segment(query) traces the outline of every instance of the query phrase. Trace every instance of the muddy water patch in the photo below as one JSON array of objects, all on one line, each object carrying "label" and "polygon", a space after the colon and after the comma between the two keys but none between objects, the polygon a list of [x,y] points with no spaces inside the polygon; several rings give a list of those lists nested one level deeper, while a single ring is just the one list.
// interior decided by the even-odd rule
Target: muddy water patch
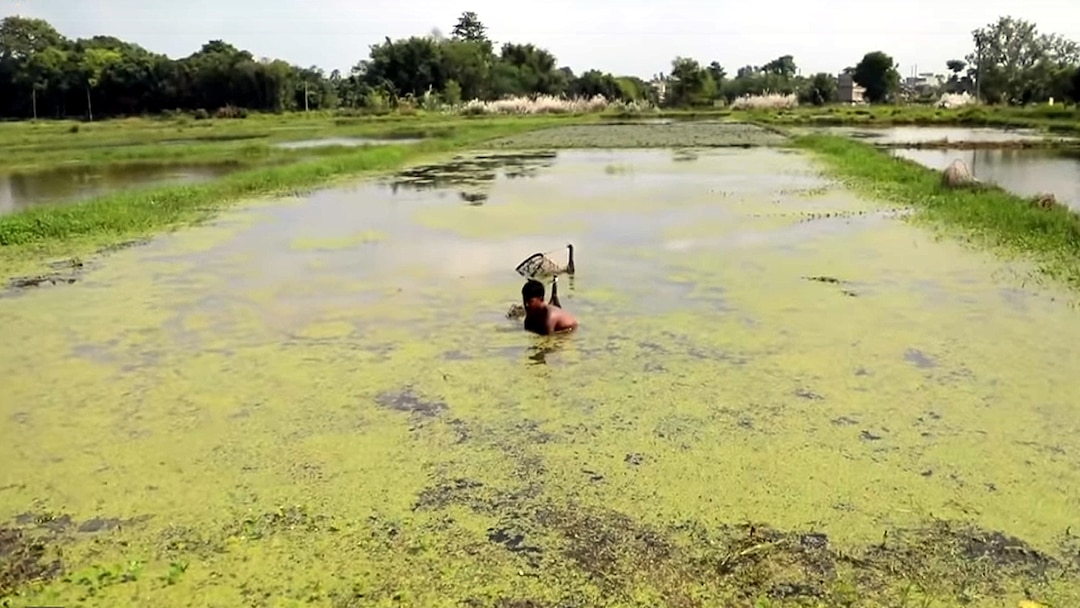
[{"label": "muddy water patch", "polygon": [[18,212],[38,207],[76,202],[129,189],[171,184],[189,184],[207,181],[226,175],[241,168],[239,162],[197,165],[147,165],[129,164],[110,166],[103,168],[75,167],[59,168],[29,173],[0,174],[0,215]]}]

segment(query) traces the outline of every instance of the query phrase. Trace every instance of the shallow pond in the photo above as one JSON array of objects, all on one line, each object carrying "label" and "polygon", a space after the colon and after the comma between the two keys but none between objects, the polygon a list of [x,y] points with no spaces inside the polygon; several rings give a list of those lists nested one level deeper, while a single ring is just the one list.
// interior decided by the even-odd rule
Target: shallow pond
[{"label": "shallow pond", "polygon": [[[783,149],[682,152],[597,150],[514,156],[503,169],[490,154],[460,158],[448,166],[415,168],[398,178],[255,205],[203,226],[116,253],[74,285],[22,291],[0,299],[0,365],[6,379],[0,402],[0,539],[7,591],[25,593],[15,605],[202,606],[369,606],[750,605],[760,596],[781,607],[818,600],[831,605],[1014,605],[1025,596],[1063,606],[1079,602],[1076,526],[1080,505],[1080,414],[1067,370],[1080,370],[1078,314],[1051,288],[1021,288],[1029,270],[939,238],[822,180],[805,157]],[[576,246],[578,274],[561,282],[563,304],[582,319],[579,333],[537,339],[503,316],[523,282],[512,268],[535,250],[562,256],[568,241]],[[486,197],[463,201],[461,188]]]},{"label": "shallow pond", "polygon": [[290,141],[273,144],[277,148],[294,150],[336,146],[355,147],[377,145],[402,145],[419,143],[422,139],[414,138],[372,138],[350,137],[332,137],[326,138]]},{"label": "shallow pond", "polygon": [[824,127],[811,129],[815,131],[848,136],[866,140],[870,143],[884,145],[921,144],[946,141],[957,142],[979,142],[977,143],[1036,141],[1045,139],[1045,135],[1033,130],[1011,130],[988,128],[957,127],[903,126],[889,127]]},{"label": "shallow pond", "polygon": [[967,150],[945,149],[896,149],[891,152],[897,156],[909,159],[936,170],[943,170],[954,160],[959,159],[965,162],[978,179],[995,184],[1023,196],[1033,196],[1043,193],[1052,193],[1062,203],[1080,212],[1080,153],[1068,154],[1053,150],[1027,149],[983,149]]},{"label": "shallow pond", "polygon": [[227,174],[238,169],[241,165],[232,163],[196,165],[119,165],[103,168],[71,167],[23,173],[0,174],[0,215],[18,212],[38,206],[75,202],[132,188],[171,184],[194,183],[210,180]]}]

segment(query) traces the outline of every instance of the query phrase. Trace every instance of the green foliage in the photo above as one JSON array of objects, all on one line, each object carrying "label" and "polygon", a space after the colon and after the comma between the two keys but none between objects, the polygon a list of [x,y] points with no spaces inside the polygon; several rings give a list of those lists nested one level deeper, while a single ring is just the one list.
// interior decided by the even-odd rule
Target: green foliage
[{"label": "green foliage", "polygon": [[975,50],[966,57],[969,67],[969,76],[978,80],[981,98],[993,103],[1024,104],[1069,94],[1069,73],[1080,64],[1080,45],[1059,35],[1040,33],[1034,23],[1004,15],[995,22],[972,32]]},{"label": "green foliage", "polygon": [[853,77],[855,82],[865,88],[865,98],[872,103],[882,103],[888,100],[899,88],[900,76],[895,62],[892,57],[881,51],[875,51],[866,54],[860,62],[855,67]]},{"label": "green foliage", "polygon": [[[345,73],[291,65],[282,60],[262,60],[224,41],[211,39],[192,55],[175,60],[108,35],[71,41],[43,20],[7,17],[0,24],[0,118],[139,115],[175,111],[211,116],[224,107],[274,113],[298,110],[343,110],[372,114],[407,111],[433,103],[430,92],[451,103],[474,99],[540,95],[603,96],[611,100],[659,102],[659,89],[637,78],[586,70],[579,76],[559,64],[552,52],[529,43],[507,42],[496,49],[477,13],[464,11],[447,39],[438,34],[386,40],[371,46],[368,55]],[[1075,75],[1080,58],[1076,44],[1059,36],[1038,34],[1031,23],[1006,17],[976,32],[983,52],[946,62],[951,75],[945,90],[974,92],[977,73],[986,100],[1023,103],[1051,98],[1066,100],[1079,96]],[[831,80],[800,77],[793,55],[782,55],[764,64],[743,66],[732,77],[717,60],[706,65],[690,58],[676,58],[666,84],[668,105],[701,107],[747,95],[797,94],[803,103],[821,104],[831,100]],[[873,102],[885,101],[898,90],[899,75],[890,57],[878,51],[863,57],[857,79]]]},{"label": "green foliage", "polygon": [[801,98],[807,94],[806,89],[809,85],[809,81],[796,75],[797,69],[792,56],[786,55],[773,60],[764,66],[745,66],[738,69],[735,78],[723,82],[719,92],[729,103],[739,97],[773,93],[784,94],[799,94]]},{"label": "green foliage", "polygon": [[792,55],[784,55],[762,66],[762,71],[768,74],[775,74],[787,78],[791,78],[795,76],[797,72],[797,68]]},{"label": "green foliage", "polygon": [[487,42],[488,40],[486,29],[475,12],[467,11],[462,14],[452,31],[452,35],[454,39],[474,42]]},{"label": "green foliage", "polygon": [[460,85],[455,80],[451,79],[447,81],[447,82],[444,88],[443,96],[446,103],[453,105],[458,104],[462,102],[462,90]]},{"label": "green foliage", "polygon": [[677,57],[672,64],[672,80],[668,97],[669,104],[673,106],[699,106],[710,102],[716,95],[716,83],[709,71],[705,69],[695,60],[683,57]]},{"label": "green foliage", "polygon": [[838,78],[828,73],[818,73],[811,78],[809,84],[800,94],[800,103],[808,103],[817,106],[822,106],[835,100],[837,96],[838,84]]},{"label": "green foliage", "polygon": [[623,88],[620,84],[619,80],[610,74],[601,72],[597,70],[590,70],[570,82],[569,91],[571,95],[579,97],[592,97],[601,95],[609,99],[623,99]]}]

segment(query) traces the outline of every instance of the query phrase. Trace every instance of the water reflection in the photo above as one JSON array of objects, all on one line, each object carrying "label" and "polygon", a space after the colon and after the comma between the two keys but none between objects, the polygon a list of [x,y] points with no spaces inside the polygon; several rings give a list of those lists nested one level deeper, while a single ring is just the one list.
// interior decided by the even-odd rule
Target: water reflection
[{"label": "water reflection", "polygon": [[460,155],[450,161],[437,164],[423,165],[399,172],[388,181],[390,189],[396,194],[400,188],[415,190],[424,190],[445,188],[451,186],[478,186],[494,182],[500,173],[506,178],[535,177],[540,169],[553,166],[558,155],[554,152],[536,152],[494,154]]},{"label": "water reflection", "polygon": [[416,138],[372,138],[350,137],[333,137],[325,138],[290,141],[277,143],[273,146],[280,149],[295,150],[335,146],[354,147],[376,145],[396,145],[415,144],[424,140]]},{"label": "water reflection", "polygon": [[1022,196],[1032,196],[1042,193],[1053,193],[1059,202],[1080,211],[1080,152],[1064,153],[1051,150],[1029,149],[984,149],[970,150],[948,149],[896,149],[891,152],[898,157],[909,159],[936,170],[942,170],[957,158],[966,163],[978,179],[995,184]]},{"label": "water reflection", "polygon": [[38,206],[74,202],[135,187],[169,184],[195,183],[211,180],[236,170],[241,166],[238,162],[195,165],[146,165],[134,164],[110,166],[102,168],[80,167],[70,167],[23,173],[0,174],[0,215],[19,212]]},{"label": "water reflection", "polygon": [[957,142],[998,142],[1041,141],[1047,139],[1040,133],[1033,130],[1008,130],[988,128],[904,126],[894,126],[892,127],[827,127],[820,130],[830,133],[845,135],[855,138],[868,140],[875,144],[886,145],[927,143],[944,141]]}]

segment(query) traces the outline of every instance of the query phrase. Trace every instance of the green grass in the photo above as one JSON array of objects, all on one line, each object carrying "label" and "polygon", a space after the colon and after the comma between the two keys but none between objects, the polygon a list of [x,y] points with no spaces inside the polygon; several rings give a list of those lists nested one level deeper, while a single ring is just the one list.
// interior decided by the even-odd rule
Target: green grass
[{"label": "green grass", "polygon": [[[100,249],[206,219],[227,205],[245,199],[292,193],[358,174],[395,169],[413,160],[475,145],[487,139],[514,134],[587,118],[577,117],[513,117],[475,120],[427,121],[410,125],[422,124],[441,129],[445,136],[416,144],[339,148],[332,153],[290,163],[250,168],[207,183],[121,191],[78,204],[35,208],[16,214],[0,217],[0,274],[8,277],[40,271],[48,259],[86,255]],[[132,128],[115,124],[101,127],[101,137],[106,138]]]},{"label": "green grass", "polygon": [[1059,280],[1073,288],[1080,288],[1080,216],[1063,207],[1045,209],[1035,206],[1028,200],[993,186],[970,189],[949,189],[941,186],[941,174],[910,161],[896,158],[870,145],[839,136],[807,135],[795,139],[795,146],[815,152],[836,176],[853,188],[877,198],[913,207],[922,211],[924,218],[956,230],[968,238],[1004,253],[1033,256],[1043,273]]},{"label": "green grass", "polygon": [[[136,118],[88,123],[70,121],[0,122],[0,172],[28,171],[59,166],[101,166],[125,163],[155,164],[205,163],[229,160],[252,164],[286,162],[351,153],[347,148],[314,148],[303,150],[287,150],[273,147],[280,142],[327,137],[410,138],[451,138],[474,131],[478,124],[506,119],[477,118],[437,115],[394,115],[374,117],[342,117],[327,113],[255,115],[243,120],[215,119],[195,121],[185,117],[170,119]],[[581,117],[552,117],[544,120],[581,120]]]}]

